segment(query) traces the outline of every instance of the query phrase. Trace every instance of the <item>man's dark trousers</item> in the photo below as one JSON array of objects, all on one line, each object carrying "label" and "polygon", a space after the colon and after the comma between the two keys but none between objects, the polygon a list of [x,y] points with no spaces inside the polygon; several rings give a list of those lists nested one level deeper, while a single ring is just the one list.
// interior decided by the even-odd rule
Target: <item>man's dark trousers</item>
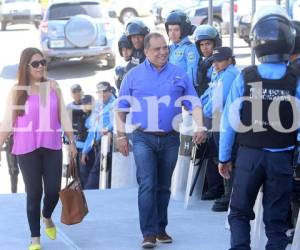
[{"label": "man's dark trousers", "polygon": [[138,200],[140,226],[143,236],[154,236],[165,231],[165,229],[168,223],[167,212],[170,196],[170,189],[172,176],[178,156],[178,151],[180,143],[179,138],[179,134],[175,133],[164,136],[158,136],[135,130],[132,137],[133,143],[133,152],[135,161],[137,168],[137,180],[139,185]]},{"label": "man's dark trousers", "polygon": [[253,209],[258,192],[261,186],[263,186],[263,205],[264,209],[263,216],[266,234],[268,239],[266,250],[285,250],[288,240],[285,233],[288,228],[287,220],[291,199],[293,170],[292,169],[293,151],[277,152],[272,152],[260,149],[256,149],[245,147],[240,147],[237,156],[234,181],[230,207],[229,221],[231,233],[231,246],[230,250],[250,250],[250,220],[254,220],[255,216]]}]

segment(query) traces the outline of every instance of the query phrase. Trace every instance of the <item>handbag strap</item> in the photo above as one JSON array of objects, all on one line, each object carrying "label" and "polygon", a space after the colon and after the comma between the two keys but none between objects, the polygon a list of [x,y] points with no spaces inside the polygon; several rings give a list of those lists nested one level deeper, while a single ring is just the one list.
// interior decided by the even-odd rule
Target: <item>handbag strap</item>
[{"label": "handbag strap", "polygon": [[77,166],[76,159],[71,157],[70,160],[67,172],[66,185],[67,186],[69,182],[70,177],[72,177],[73,180],[79,180],[79,178]]}]

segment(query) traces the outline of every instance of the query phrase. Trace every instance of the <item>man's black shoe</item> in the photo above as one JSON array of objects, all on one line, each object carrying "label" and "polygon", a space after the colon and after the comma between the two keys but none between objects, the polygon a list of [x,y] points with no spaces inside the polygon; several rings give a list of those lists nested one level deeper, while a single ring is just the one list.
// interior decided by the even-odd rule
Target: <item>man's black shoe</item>
[{"label": "man's black shoe", "polygon": [[230,197],[228,196],[223,195],[221,198],[215,200],[215,204],[228,204],[230,200]]},{"label": "man's black shoe", "polygon": [[214,200],[219,198],[223,195],[219,193],[215,193],[208,191],[203,194],[202,195],[201,200]]},{"label": "man's black shoe", "polygon": [[228,211],[229,203],[228,199],[226,202],[225,198],[223,202],[218,201],[220,202],[215,202],[213,206],[212,207],[212,211],[217,212],[223,212]]}]

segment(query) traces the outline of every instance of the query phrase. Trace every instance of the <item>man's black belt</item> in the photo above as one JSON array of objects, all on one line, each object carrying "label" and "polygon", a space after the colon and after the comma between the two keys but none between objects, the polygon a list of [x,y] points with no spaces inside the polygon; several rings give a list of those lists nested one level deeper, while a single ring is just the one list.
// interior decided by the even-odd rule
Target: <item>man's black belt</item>
[{"label": "man's black belt", "polygon": [[178,132],[174,130],[166,132],[164,131],[148,131],[142,128],[138,128],[135,130],[142,132],[146,134],[152,135],[160,137],[163,137],[171,135],[177,135],[178,133]]}]

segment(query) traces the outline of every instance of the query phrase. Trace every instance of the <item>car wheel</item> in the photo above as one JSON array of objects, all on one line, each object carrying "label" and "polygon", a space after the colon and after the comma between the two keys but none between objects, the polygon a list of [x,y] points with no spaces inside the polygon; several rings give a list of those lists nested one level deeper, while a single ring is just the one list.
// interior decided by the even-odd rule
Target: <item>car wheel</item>
[{"label": "car wheel", "polygon": [[114,68],[116,64],[116,59],[114,58],[109,58],[111,59],[107,59],[107,68],[112,69],[110,68]]},{"label": "car wheel", "polygon": [[138,13],[133,9],[127,8],[129,9],[124,9],[121,14],[119,19],[121,23],[125,24],[128,20],[134,17],[137,17],[138,15]]},{"label": "car wheel", "polygon": [[[219,33],[221,33],[222,29],[222,22],[219,18],[215,17],[214,17],[212,26],[216,28]],[[208,24],[208,19],[206,19],[200,24]]]},{"label": "car wheel", "polygon": [[244,41],[248,44],[249,48],[251,44],[249,36],[245,36],[244,39],[243,37]]},{"label": "car wheel", "polygon": [[1,24],[1,30],[4,31],[6,30],[7,24],[6,22],[2,21]]},{"label": "car wheel", "polygon": [[221,32],[221,28],[222,30],[221,25],[222,21],[220,19],[216,18],[214,18],[213,21],[213,25],[217,30],[220,34]]},{"label": "car wheel", "polygon": [[35,28],[38,29],[39,29],[40,23],[41,22],[35,21],[34,24]]}]

